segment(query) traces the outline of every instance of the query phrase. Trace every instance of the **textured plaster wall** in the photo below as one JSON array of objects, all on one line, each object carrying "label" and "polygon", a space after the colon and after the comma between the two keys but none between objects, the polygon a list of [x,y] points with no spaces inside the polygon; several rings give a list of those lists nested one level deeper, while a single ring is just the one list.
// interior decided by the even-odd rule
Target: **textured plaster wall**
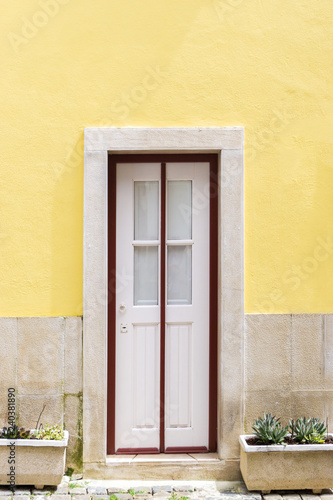
[{"label": "textured plaster wall", "polygon": [[98,0],[28,0],[19,3],[0,0],[1,59],[2,77],[0,83],[1,114],[0,253],[0,316],[78,316],[82,314],[82,229],[83,129],[88,126],[146,126],[150,127],[245,126],[245,154],[246,312],[331,312],[333,307],[333,227],[331,219],[333,208],[332,127],[333,123],[332,80],[332,23],[333,5],[331,0],[292,2],[285,0],[191,0],[160,2],[153,0]]},{"label": "textured plaster wall", "polygon": [[7,347],[0,350],[0,427],[8,425],[7,402],[8,388],[15,388],[16,402],[16,424],[30,429],[35,428],[39,415],[46,404],[40,423],[52,425],[62,423],[69,432],[69,442],[67,452],[67,465],[77,469],[81,468],[82,464],[82,319],[77,317],[67,318],[61,317],[55,318],[0,318],[0,328],[2,345]]}]

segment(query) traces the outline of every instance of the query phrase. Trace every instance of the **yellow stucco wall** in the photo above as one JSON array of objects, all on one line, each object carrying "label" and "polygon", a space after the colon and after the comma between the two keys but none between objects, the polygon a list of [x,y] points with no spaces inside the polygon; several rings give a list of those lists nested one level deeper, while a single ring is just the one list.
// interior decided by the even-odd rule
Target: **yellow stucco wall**
[{"label": "yellow stucco wall", "polygon": [[245,178],[245,258],[246,312],[333,312],[333,175],[332,26],[333,6],[332,0],[172,0],[32,0],[16,1],[0,0],[1,56],[0,214],[0,316],[49,316],[82,314],[82,249],[83,129],[87,126],[245,126],[246,139]]}]

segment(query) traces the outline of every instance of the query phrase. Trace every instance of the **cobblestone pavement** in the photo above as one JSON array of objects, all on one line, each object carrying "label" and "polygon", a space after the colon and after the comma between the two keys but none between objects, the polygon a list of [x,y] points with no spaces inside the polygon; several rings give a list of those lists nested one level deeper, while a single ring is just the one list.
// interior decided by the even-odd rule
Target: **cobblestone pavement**
[{"label": "cobblestone pavement", "polygon": [[333,500],[333,490],[325,490],[318,496],[308,490],[275,492],[264,496],[259,492],[248,492],[243,482],[193,481],[189,482],[173,481],[168,482],[156,481],[116,481],[79,479],[71,480],[65,475],[63,481],[57,488],[46,487],[42,490],[38,490],[32,487],[17,487],[13,493],[4,486],[0,486],[0,500],[22,500],[29,500],[26,498],[37,500],[157,500],[276,500]]}]

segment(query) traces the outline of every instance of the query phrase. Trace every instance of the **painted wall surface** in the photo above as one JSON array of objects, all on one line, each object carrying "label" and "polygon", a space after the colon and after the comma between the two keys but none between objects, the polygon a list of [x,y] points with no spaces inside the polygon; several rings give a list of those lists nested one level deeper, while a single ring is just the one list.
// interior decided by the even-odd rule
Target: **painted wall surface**
[{"label": "painted wall surface", "polygon": [[82,237],[83,129],[88,126],[145,126],[152,127],[245,126],[245,160],[246,312],[329,312],[333,310],[333,174],[332,25],[333,3],[329,0],[291,2],[287,0],[170,0],[166,2],[151,0],[26,0],[20,3],[0,0],[1,59],[0,214],[0,316],[73,316],[82,314]]}]

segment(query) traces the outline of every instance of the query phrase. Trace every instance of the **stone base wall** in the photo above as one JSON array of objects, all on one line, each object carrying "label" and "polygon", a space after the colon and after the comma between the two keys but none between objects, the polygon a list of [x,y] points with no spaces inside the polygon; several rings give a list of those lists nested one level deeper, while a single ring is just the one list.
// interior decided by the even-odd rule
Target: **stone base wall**
[{"label": "stone base wall", "polygon": [[9,387],[15,388],[16,400],[16,424],[28,428],[35,428],[40,413],[45,405],[45,409],[41,417],[41,422],[50,424],[63,423],[70,435],[67,453],[67,466],[79,471],[82,467],[82,317],[43,317],[41,318],[0,318],[0,335],[2,348],[0,350],[0,427],[7,425],[8,420],[7,409],[7,396]]},{"label": "stone base wall", "polygon": [[244,351],[245,355],[245,412],[244,429],[246,433],[251,433],[252,422],[265,412],[271,412],[277,416],[281,416],[283,421],[287,423],[288,418],[295,418],[303,416],[317,416],[324,419],[328,418],[329,431],[333,433],[333,315],[309,314],[246,314],[245,321]]},{"label": "stone base wall", "polygon": [[[243,414],[244,428],[236,428],[234,442],[235,447],[234,460],[239,457],[237,438],[238,434],[251,432],[252,422],[266,411],[282,417],[283,421],[300,416],[317,416],[323,419],[328,418],[329,430],[333,432],[333,315],[307,314],[246,314],[245,319],[243,354],[244,366],[235,366],[235,374],[242,372],[244,376],[243,391],[234,397],[243,403]],[[55,317],[51,318],[0,318],[0,329],[2,344],[0,351],[0,427],[7,425],[7,389],[14,386],[16,394],[16,413],[18,426],[35,427],[39,414],[46,404],[41,420],[45,424],[63,423],[70,435],[67,457],[67,466],[79,471],[82,467],[82,407],[83,395],[82,372],[82,317]],[[225,401],[222,415],[229,415],[233,421],[232,410]],[[219,398],[223,402],[223,386]],[[104,458],[99,462],[105,466]],[[221,456],[223,460],[229,457]]]}]

